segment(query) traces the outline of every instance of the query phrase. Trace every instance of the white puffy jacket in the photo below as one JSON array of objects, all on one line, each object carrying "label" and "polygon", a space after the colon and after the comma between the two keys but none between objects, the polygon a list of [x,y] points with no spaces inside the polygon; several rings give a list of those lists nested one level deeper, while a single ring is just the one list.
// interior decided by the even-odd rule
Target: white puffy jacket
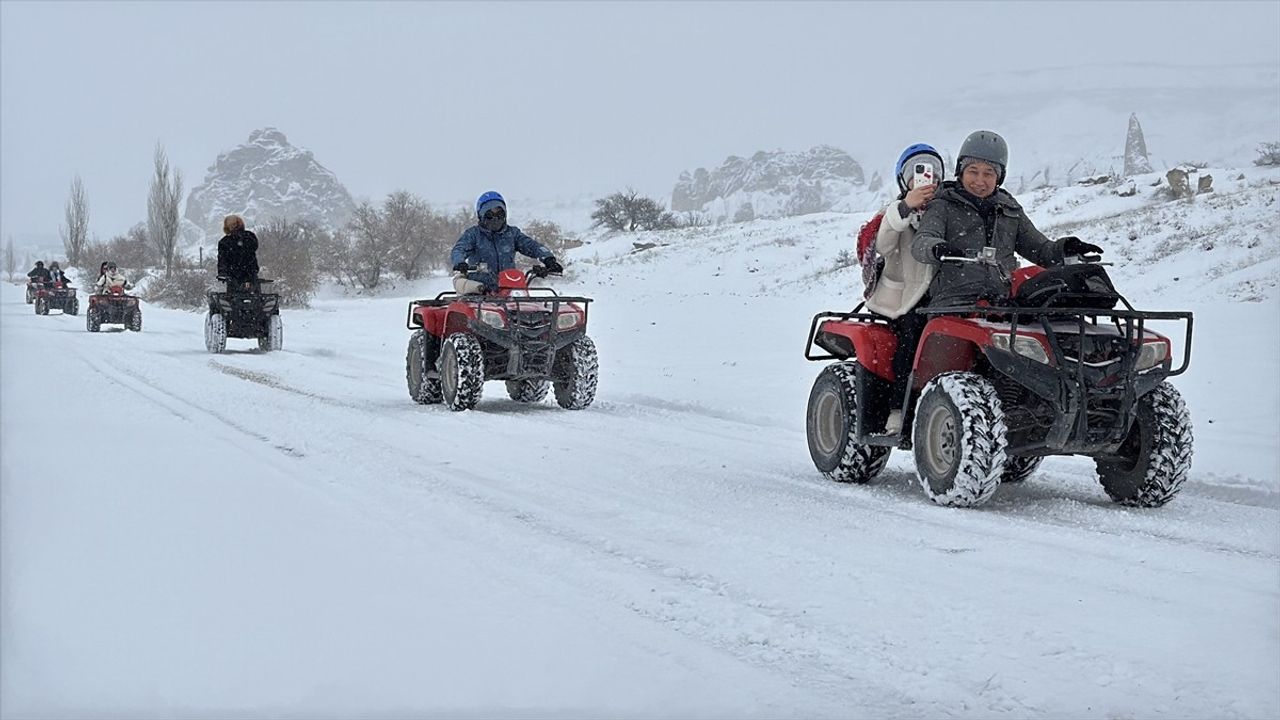
[{"label": "white puffy jacket", "polygon": [[907,207],[899,200],[895,200],[886,209],[876,239],[876,250],[885,260],[884,268],[872,294],[866,301],[866,306],[876,313],[895,319],[912,310],[920,301],[929,288],[936,268],[932,265],[921,263],[913,257],[911,250],[914,237],[922,215],[922,211],[911,211],[905,217],[900,213]]}]

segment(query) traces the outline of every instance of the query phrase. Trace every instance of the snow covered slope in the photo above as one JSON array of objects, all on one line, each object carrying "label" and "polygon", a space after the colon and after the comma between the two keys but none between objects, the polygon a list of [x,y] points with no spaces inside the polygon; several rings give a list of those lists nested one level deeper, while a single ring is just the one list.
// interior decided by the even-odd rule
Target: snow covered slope
[{"label": "snow covered slope", "polygon": [[[1197,311],[1192,370],[1176,380],[1192,411],[1197,448],[1184,493],[1160,510],[1126,510],[1107,501],[1086,458],[1051,458],[1028,483],[1003,488],[980,510],[934,507],[917,487],[910,457],[895,451],[883,478],[868,487],[825,482],[809,461],[802,418],[810,384],[822,367],[801,357],[812,314],[853,307],[860,290],[855,268],[836,269],[861,217],[832,214],[633,236],[596,236],[569,255],[561,290],[594,296],[590,330],[601,352],[598,401],[580,413],[510,402],[496,383],[470,413],[412,404],[404,388],[405,302],[445,289],[445,278],[426,280],[413,296],[318,300],[310,311],[285,311],[285,351],[261,355],[252,342],[231,340],[226,356],[203,351],[202,316],[147,306],[143,333],[85,333],[82,317],[34,316],[17,286],[0,286],[0,711],[6,716],[212,716],[1079,717],[1274,717],[1280,714],[1280,359],[1280,304],[1265,260],[1257,302],[1241,302],[1244,274],[1190,282],[1176,270],[1213,268],[1249,256],[1247,232],[1276,245],[1273,173],[1246,170],[1244,187],[1179,205],[1111,196],[1093,188],[1027,200],[1038,223],[1092,238],[1106,231],[1108,252],[1135,258],[1112,273],[1140,307]],[[1184,251],[1174,231],[1209,227],[1232,241]],[[1213,224],[1223,211],[1254,225],[1240,232]],[[1127,241],[1129,221],[1154,230]],[[660,243],[635,253],[633,241]]]}]

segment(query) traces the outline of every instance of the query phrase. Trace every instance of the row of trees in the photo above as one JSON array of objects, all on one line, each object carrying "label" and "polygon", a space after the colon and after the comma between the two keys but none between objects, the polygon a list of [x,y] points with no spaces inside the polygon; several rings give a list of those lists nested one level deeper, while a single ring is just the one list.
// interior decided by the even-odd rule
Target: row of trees
[{"label": "row of trees", "polygon": [[88,241],[89,204],[80,175],[73,178],[64,208],[64,224],[60,225],[59,232],[69,265],[83,269],[96,270],[97,258],[111,257],[126,267],[161,266],[167,276],[173,271],[180,224],[179,210],[182,198],[183,186],[181,171],[171,168],[164,146],[157,143],[153,157],[154,169],[147,201],[147,219],[122,235],[117,235],[104,243]]},{"label": "row of trees", "polygon": [[[277,218],[260,221],[253,229],[259,240],[258,260],[264,276],[275,280],[271,291],[280,293],[285,304],[306,305],[321,279],[328,278],[342,285],[364,289],[377,289],[393,276],[413,281],[431,272],[450,268],[449,252],[461,233],[475,222],[474,213],[465,207],[452,212],[433,208],[424,199],[404,190],[391,192],[380,204],[361,202],[347,226],[331,230],[309,220]],[[198,308],[214,279],[215,257],[192,263],[176,257],[173,271],[152,284],[148,299],[172,306]],[[145,228],[141,223],[124,236],[113,239],[103,249],[124,266],[141,267],[148,251]],[[577,242],[553,222],[533,220],[520,224],[521,229],[559,255]]]}]

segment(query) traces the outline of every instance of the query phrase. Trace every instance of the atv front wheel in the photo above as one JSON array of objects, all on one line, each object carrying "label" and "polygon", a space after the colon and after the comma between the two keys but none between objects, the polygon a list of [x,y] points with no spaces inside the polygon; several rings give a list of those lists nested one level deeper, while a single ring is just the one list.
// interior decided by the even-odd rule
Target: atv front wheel
[{"label": "atv front wheel", "polygon": [[64,311],[66,314],[74,316],[78,314],[79,306],[78,299],[73,297],[69,302]]},{"label": "atv front wheel", "polygon": [[274,314],[268,317],[267,326],[267,335],[258,339],[260,350],[269,352],[281,350],[283,345],[283,331],[281,318],[278,314]]},{"label": "atv front wheel", "polygon": [[509,397],[513,400],[524,403],[536,403],[544,400],[550,389],[550,382],[542,379],[508,380],[506,386]]},{"label": "atv front wheel", "polygon": [[91,306],[86,313],[86,329],[90,332],[99,332],[101,321],[99,311],[95,308]]},{"label": "atv front wheel", "polygon": [[918,478],[926,494],[936,503],[947,506],[974,507],[988,500],[999,486],[1006,461],[1006,428],[1000,400],[992,383],[980,375],[968,372],[949,372],[932,379],[921,393],[914,420],[913,445]]},{"label": "atv front wheel", "polygon": [[806,416],[806,431],[811,457],[816,467],[827,479],[847,483],[867,483],[882,471],[891,453],[890,447],[865,445],[857,443],[856,422],[859,401],[856,391],[856,366],[852,361],[830,364],[816,378],[809,398]]},{"label": "atv front wheel", "polygon": [[475,337],[462,333],[455,333],[444,340],[440,360],[440,381],[443,401],[451,410],[460,411],[473,408],[478,402],[483,392],[484,372],[484,361],[482,348]]},{"label": "atv front wheel", "polygon": [[210,313],[206,316],[205,331],[206,348],[210,353],[219,354],[224,352],[226,347],[227,333],[225,319],[221,313]]},{"label": "atv front wheel", "polygon": [[34,311],[36,315],[47,315],[49,310],[47,298],[37,297],[34,302]]},{"label": "atv front wheel", "polygon": [[584,409],[594,401],[598,383],[598,357],[596,347],[590,337],[585,335],[558,351],[554,360],[552,373],[554,393],[558,405],[564,409],[575,410]]},{"label": "atv front wheel", "polygon": [[1180,394],[1171,384],[1164,382],[1139,399],[1136,418],[1116,457],[1095,460],[1100,483],[1112,500],[1123,505],[1142,507],[1160,507],[1176,496],[1187,477],[1192,458],[1193,438],[1190,415]]},{"label": "atv front wheel", "polygon": [[442,401],[441,379],[429,377],[429,372],[435,369],[440,353],[440,341],[422,329],[414,332],[409,341],[406,359],[406,378],[410,397],[416,402],[422,404],[436,404]]},{"label": "atv front wheel", "polygon": [[1000,480],[1001,483],[1016,483],[1024,481],[1033,474],[1044,460],[1043,456],[1007,456],[1003,473]]}]

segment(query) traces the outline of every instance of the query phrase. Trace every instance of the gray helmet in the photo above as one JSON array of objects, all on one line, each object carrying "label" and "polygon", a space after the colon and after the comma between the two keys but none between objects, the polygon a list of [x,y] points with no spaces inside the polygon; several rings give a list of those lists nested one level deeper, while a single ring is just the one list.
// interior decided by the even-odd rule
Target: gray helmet
[{"label": "gray helmet", "polygon": [[996,133],[991,131],[975,131],[964,140],[960,148],[957,158],[956,175],[961,176],[966,159],[980,160],[994,165],[998,174],[998,184],[1002,184],[1005,178],[1008,156],[1008,148],[1004,139]]}]

